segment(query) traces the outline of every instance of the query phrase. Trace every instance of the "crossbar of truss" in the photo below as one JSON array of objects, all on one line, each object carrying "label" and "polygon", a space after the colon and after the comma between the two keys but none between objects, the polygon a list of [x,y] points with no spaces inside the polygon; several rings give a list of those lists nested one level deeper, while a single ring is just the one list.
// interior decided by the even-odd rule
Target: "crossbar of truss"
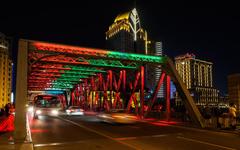
[{"label": "crossbar of truss", "polygon": [[162,56],[153,56],[140,54],[126,53],[111,51],[104,50],[92,48],[78,47],[65,45],[59,44],[55,44],[40,42],[32,42],[31,45],[31,47],[37,51],[43,51],[53,53],[57,53],[72,54],[85,56],[98,57],[114,59],[118,59],[122,60],[133,61],[149,63],[163,64],[166,62],[166,58],[168,57]]}]

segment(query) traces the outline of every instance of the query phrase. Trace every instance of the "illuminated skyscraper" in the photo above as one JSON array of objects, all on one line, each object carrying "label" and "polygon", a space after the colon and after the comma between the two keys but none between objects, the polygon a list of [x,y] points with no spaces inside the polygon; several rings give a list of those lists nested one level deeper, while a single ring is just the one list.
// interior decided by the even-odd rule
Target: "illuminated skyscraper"
[{"label": "illuminated skyscraper", "polygon": [[213,87],[212,70],[212,63],[198,59],[195,58],[195,55],[186,53],[188,54],[175,57],[176,70],[177,70],[183,81],[186,85],[187,89],[188,89],[195,100],[197,105],[205,105],[207,104],[212,105],[216,105],[218,102],[218,95],[219,91]]},{"label": "illuminated skyscraper", "polygon": [[[162,66],[158,66],[148,65],[146,67],[146,72],[147,72],[146,76],[147,80],[145,84],[150,90],[154,89],[158,82],[162,72],[161,67]],[[162,56],[163,50],[162,42],[156,41],[148,41],[147,50],[148,53],[147,54],[151,55]],[[157,98],[163,98],[165,96],[164,93],[164,83],[163,83],[159,91],[158,90]]]},{"label": "illuminated skyscraper", "polygon": [[124,52],[145,54],[146,52],[146,45],[147,37],[146,33],[141,26],[140,20],[136,9],[135,8],[129,12],[124,13],[119,15],[115,18],[114,23],[110,26],[108,31],[106,32],[107,48],[111,50]]},{"label": "illuminated skyscraper", "polygon": [[232,103],[236,104],[237,105],[237,109],[239,112],[240,108],[240,74],[231,74],[233,75],[229,75],[228,78],[228,88],[229,102]]},{"label": "illuminated skyscraper", "polygon": [[12,61],[10,58],[9,47],[9,43],[6,39],[4,35],[0,33],[0,107],[2,107],[6,104],[11,102],[11,91],[12,73]]},{"label": "illuminated skyscraper", "polygon": [[[110,26],[108,31],[106,33],[107,48],[111,50],[112,50],[131,53],[137,53],[149,55],[154,55],[161,56],[162,54],[162,42],[149,41],[148,36],[146,29],[145,31],[141,26],[140,19],[138,15],[137,11],[134,7],[134,9],[128,12],[121,14],[120,14],[115,18],[114,23]],[[145,65],[145,88],[147,88],[151,90],[154,89],[158,81],[161,74],[161,70],[160,67],[162,66],[157,67],[149,65]],[[157,97],[160,98],[164,97],[164,89],[163,85],[158,93]],[[133,74],[129,76],[134,76],[134,74]]]}]

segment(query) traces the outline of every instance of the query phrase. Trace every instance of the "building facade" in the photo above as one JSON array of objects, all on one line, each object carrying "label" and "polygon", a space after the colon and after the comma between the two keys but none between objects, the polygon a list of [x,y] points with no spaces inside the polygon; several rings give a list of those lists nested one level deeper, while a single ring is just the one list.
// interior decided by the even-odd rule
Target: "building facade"
[{"label": "building facade", "polygon": [[178,72],[183,81],[193,97],[197,105],[203,106],[208,105],[216,106],[218,105],[219,97],[219,91],[215,88],[213,87],[212,68],[213,63],[195,58],[195,55],[186,53],[188,54],[186,54],[175,57],[175,61],[176,69]]},{"label": "building facade", "polygon": [[229,102],[232,103],[236,104],[237,105],[237,109],[239,112],[240,108],[240,73],[238,74],[233,74],[228,76],[228,90]]},{"label": "building facade", "polygon": [[6,39],[5,35],[4,35],[0,33],[0,108],[4,107],[5,105],[6,104],[11,102],[11,94],[12,76],[12,61],[10,58],[9,46],[9,42]]},{"label": "building facade", "polygon": [[[146,81],[145,85],[150,89],[154,89],[158,82],[160,77],[161,77],[162,71],[161,66],[146,65]],[[158,41],[148,41],[147,51],[149,55],[162,56],[163,54],[163,49],[162,42]],[[164,88],[165,83],[164,82],[161,86],[160,90],[158,91],[157,98],[162,98],[166,95],[164,93],[165,91],[165,86]]]},{"label": "building facade", "polygon": [[131,53],[135,53],[146,54],[146,48],[147,34],[143,29],[141,26],[140,19],[138,15],[137,11],[135,8],[129,12],[123,13],[124,14],[119,14],[115,19],[113,24],[109,26],[109,30],[106,33],[107,48],[114,51],[126,52]]},{"label": "building facade", "polygon": [[[142,28],[141,25],[140,19],[138,15],[137,11],[134,7],[134,9],[128,12],[121,14],[118,15],[115,19],[112,25],[110,25],[108,30],[106,33],[107,48],[111,50],[116,51],[131,53],[137,53],[149,55],[154,55],[161,56],[162,54],[162,42],[151,41],[149,40],[147,31]],[[161,74],[161,66],[156,67],[150,65],[146,65],[145,68],[145,88],[150,89],[150,90],[154,89],[158,81]],[[164,97],[164,89],[163,84],[157,96],[158,98],[163,97]],[[134,76],[134,73],[130,75],[130,76]]]}]

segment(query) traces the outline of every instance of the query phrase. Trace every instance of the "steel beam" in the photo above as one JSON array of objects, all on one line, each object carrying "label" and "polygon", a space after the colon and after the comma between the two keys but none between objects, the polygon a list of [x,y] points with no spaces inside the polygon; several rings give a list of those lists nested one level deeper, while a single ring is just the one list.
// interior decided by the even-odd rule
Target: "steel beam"
[{"label": "steel beam", "polygon": [[167,121],[170,121],[171,114],[170,99],[170,88],[171,90],[170,83],[170,77],[171,76],[167,75],[166,80],[166,109],[167,117]]},{"label": "steel beam", "polygon": [[193,99],[190,94],[190,93],[186,87],[186,86],[183,82],[180,76],[175,68],[175,67],[171,59],[168,58],[166,64],[163,65],[163,70],[168,73],[167,74],[171,76],[172,80],[174,83],[188,111],[192,119],[195,123],[197,125],[203,128],[205,127],[204,123],[204,119],[198,109]]},{"label": "steel beam", "polygon": [[140,92],[140,97],[141,111],[140,116],[143,117],[144,117],[144,66],[141,66],[140,68],[141,76],[140,74],[141,78],[141,83],[140,81],[141,85]]},{"label": "steel beam", "polygon": [[163,71],[158,81],[157,87],[156,87],[152,97],[151,98],[149,103],[148,104],[147,113],[146,111],[145,116],[147,116],[147,114],[151,111],[153,104],[154,104],[157,97],[157,94],[160,89],[162,84],[164,80],[165,74]]}]

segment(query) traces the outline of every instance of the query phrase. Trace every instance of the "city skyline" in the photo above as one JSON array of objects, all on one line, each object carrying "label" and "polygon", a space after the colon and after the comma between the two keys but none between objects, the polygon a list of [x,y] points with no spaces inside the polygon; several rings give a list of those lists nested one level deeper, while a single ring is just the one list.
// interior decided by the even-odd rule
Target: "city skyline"
[{"label": "city skyline", "polygon": [[[172,57],[183,54],[187,52],[196,54],[201,59],[213,62],[213,77],[215,81],[214,85],[222,92],[227,92],[227,75],[233,73],[239,72],[238,68],[239,62],[230,61],[238,58],[237,51],[240,47],[237,43],[237,36],[240,32],[238,27],[240,23],[237,19],[237,14],[234,9],[225,13],[220,6],[203,5],[183,6],[172,5],[164,3],[160,6],[156,5],[154,1],[145,2],[141,1],[137,1],[137,9],[143,25],[149,33],[152,38],[163,42],[163,50],[168,56]],[[7,35],[14,37],[56,42],[92,47],[105,48],[105,33],[109,25],[118,14],[133,8],[133,1],[119,1],[113,2],[108,1],[104,2],[98,2],[94,5],[89,2],[83,2],[79,5],[74,6],[74,4],[59,5],[47,4],[42,3],[35,7],[24,6],[19,8],[9,7],[8,13],[1,13],[1,17],[3,21],[1,25],[1,31]],[[227,4],[226,7],[233,7]]]}]

